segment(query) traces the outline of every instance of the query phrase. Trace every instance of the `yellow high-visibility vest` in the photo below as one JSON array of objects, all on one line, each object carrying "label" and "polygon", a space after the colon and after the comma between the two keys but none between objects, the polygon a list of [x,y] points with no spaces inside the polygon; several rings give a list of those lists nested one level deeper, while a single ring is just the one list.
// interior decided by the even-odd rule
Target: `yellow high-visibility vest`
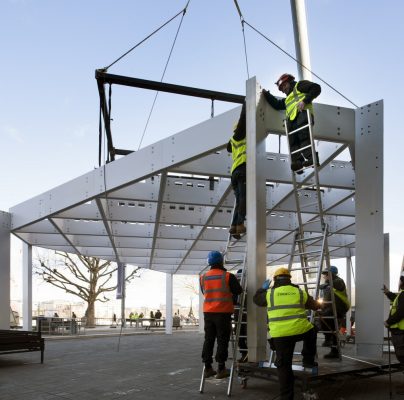
[{"label": "yellow high-visibility vest", "polygon": [[[403,290],[399,290],[401,291],[399,292],[394,300],[392,305],[390,314],[393,315],[397,312],[397,307],[398,299]],[[401,330],[404,330],[404,318],[397,323],[390,326],[390,328],[397,328]]]},{"label": "yellow high-visibility vest", "polygon": [[342,300],[346,307],[346,313],[350,308],[351,306],[347,295],[346,290],[342,291],[336,290],[338,289],[333,288],[334,293],[338,298]]},{"label": "yellow high-visibility vest", "polygon": [[[298,111],[297,105],[305,98],[305,94],[301,92],[297,89],[297,82],[296,84],[291,92],[286,98],[285,100],[286,110],[286,115],[288,119],[292,121],[296,118]],[[311,103],[305,105],[304,110],[305,110],[309,109],[313,115],[313,107]]]},{"label": "yellow high-visibility vest", "polygon": [[272,338],[303,334],[313,328],[313,325],[308,321],[305,306],[308,297],[307,292],[291,285],[287,285],[269,289],[266,294],[268,318],[268,324]]},{"label": "yellow high-visibility vest", "polygon": [[232,149],[232,156],[233,162],[231,170],[231,174],[240,164],[246,163],[246,138],[243,139],[239,141],[234,140],[233,137],[229,140],[231,141]]}]

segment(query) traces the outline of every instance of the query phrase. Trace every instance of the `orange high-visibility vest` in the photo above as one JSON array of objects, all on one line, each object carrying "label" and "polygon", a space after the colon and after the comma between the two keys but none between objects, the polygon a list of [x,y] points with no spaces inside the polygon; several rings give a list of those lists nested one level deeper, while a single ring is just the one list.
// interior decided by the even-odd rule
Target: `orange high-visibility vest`
[{"label": "orange high-visibility vest", "polygon": [[234,312],[233,297],[229,285],[230,273],[220,269],[212,269],[201,276],[201,286],[203,290],[205,299],[204,301],[203,312],[232,313]]}]

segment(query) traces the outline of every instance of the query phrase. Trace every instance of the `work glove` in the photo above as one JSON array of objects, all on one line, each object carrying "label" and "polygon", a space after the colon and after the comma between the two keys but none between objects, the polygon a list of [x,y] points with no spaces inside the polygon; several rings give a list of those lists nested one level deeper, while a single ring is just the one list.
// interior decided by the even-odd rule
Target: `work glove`
[{"label": "work glove", "polygon": [[262,285],[262,289],[267,290],[269,289],[271,282],[270,278],[269,280],[268,278],[267,281],[266,279]]}]

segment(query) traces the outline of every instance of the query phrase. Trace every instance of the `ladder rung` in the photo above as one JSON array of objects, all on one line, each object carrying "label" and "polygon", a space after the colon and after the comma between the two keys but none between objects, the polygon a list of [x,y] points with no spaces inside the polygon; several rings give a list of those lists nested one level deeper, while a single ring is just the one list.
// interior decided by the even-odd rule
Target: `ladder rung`
[{"label": "ladder rung", "polygon": [[294,255],[305,255],[319,253],[323,250],[320,249],[318,250],[313,250],[305,252],[294,253]]},{"label": "ladder rung", "polygon": [[317,332],[320,333],[332,333],[336,334],[337,332],[338,331],[332,330],[327,330],[329,331],[325,330],[321,330]]},{"label": "ladder rung", "polygon": [[313,219],[315,220],[311,220],[303,223],[303,225],[305,225],[317,222],[321,222],[321,219]]},{"label": "ladder rung", "polygon": [[315,316],[315,318],[320,319],[334,319],[334,316]]},{"label": "ladder rung", "polygon": [[308,148],[311,148],[311,144],[306,146],[305,146],[296,150],[291,152],[290,154],[292,154],[292,155],[296,153],[302,152],[304,150]]},{"label": "ladder rung", "polygon": [[225,264],[238,264],[243,262],[245,260],[240,259],[236,259],[234,260],[225,260]]},{"label": "ladder rung", "polygon": [[305,124],[307,125],[304,125],[290,132],[288,132],[288,135],[292,135],[310,126],[308,125],[310,124]]},{"label": "ladder rung", "polygon": [[305,270],[305,271],[314,269],[314,270],[318,269],[318,266],[309,267],[309,266],[307,267],[305,267],[301,268],[303,267],[297,268],[291,268],[290,271],[301,271]]},{"label": "ladder rung", "polygon": [[238,243],[238,242],[233,245],[227,247],[231,249],[240,248],[245,248],[246,246],[245,241],[243,245],[243,243]]},{"label": "ladder rung", "polygon": [[296,238],[296,242],[303,242],[313,240],[321,239],[324,237],[321,235],[317,236],[315,236],[307,238],[297,239]]}]

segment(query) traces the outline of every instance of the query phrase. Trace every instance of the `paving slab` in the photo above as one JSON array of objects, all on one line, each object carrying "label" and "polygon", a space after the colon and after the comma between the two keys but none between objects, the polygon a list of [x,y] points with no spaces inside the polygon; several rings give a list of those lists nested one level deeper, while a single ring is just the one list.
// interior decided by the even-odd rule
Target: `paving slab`
[{"label": "paving slab", "polygon": [[[63,340],[46,340],[45,357],[44,364],[40,364],[39,352],[8,355],[0,355],[0,400],[14,399],[31,400],[78,399],[82,400],[151,399],[185,400],[191,399],[227,399],[227,380],[210,379],[206,381],[204,394],[199,394],[199,385],[202,368],[201,355],[203,336],[197,332],[179,331],[172,335],[154,332],[146,335],[125,335],[121,337],[118,351],[119,336],[100,335],[95,338],[74,339],[65,336]],[[348,400],[355,399],[378,400],[389,399],[389,376],[385,375],[376,377],[358,379],[352,376],[346,376],[317,384],[313,387],[321,399],[334,400]],[[276,376],[269,380],[250,378],[244,390],[235,378],[232,397],[250,400],[270,400],[278,398],[278,387]],[[404,396],[397,394],[395,388],[404,383],[404,374],[395,372],[392,376],[393,390],[392,399],[404,399]],[[296,400],[301,398],[300,389],[296,384]]]}]

